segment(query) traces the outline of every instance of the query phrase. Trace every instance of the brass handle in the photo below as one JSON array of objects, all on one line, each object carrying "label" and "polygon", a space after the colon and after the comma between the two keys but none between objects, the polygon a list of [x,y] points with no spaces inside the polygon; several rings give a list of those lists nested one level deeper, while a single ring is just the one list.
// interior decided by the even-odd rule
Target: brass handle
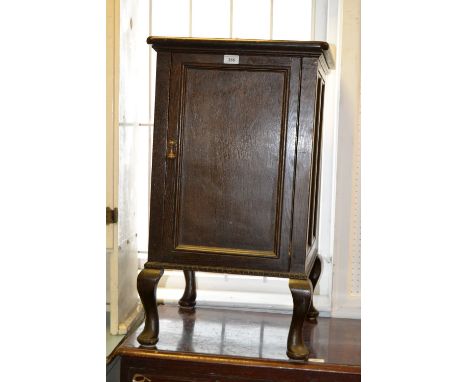
[{"label": "brass handle", "polygon": [[177,155],[176,152],[177,141],[174,139],[169,139],[168,143],[167,154],[167,159],[175,159]]}]

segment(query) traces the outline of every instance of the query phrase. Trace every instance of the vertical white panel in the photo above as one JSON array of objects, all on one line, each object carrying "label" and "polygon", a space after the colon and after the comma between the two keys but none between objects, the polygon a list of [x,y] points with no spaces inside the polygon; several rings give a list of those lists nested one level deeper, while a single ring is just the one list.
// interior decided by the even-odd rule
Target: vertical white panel
[{"label": "vertical white panel", "polygon": [[[131,230],[135,230],[135,233],[139,233],[139,242],[147,241],[148,201],[148,172],[149,154],[147,149],[148,145],[148,126],[151,116],[149,105],[150,101],[150,94],[148,85],[150,80],[149,59],[150,50],[146,42],[150,29],[150,19],[148,14],[150,9],[150,0],[130,1],[128,11],[122,18],[121,32],[122,36],[122,63],[121,68],[122,74],[120,107],[124,118],[120,121],[123,130],[127,130],[125,134],[121,132],[121,137],[132,137],[121,142],[121,145],[134,145],[137,149],[133,152],[127,151],[127,147],[121,147],[121,153],[128,152],[131,158],[125,157],[121,158],[126,166],[126,171],[122,174],[123,178],[120,179],[121,187],[128,184],[132,189],[133,204],[129,207],[135,215]],[[123,236],[129,235],[133,238],[134,232],[123,233]],[[122,220],[123,225],[127,220]],[[128,239],[122,236],[122,240]],[[122,214],[127,211],[121,210]],[[126,227],[122,225],[122,230]]]},{"label": "vertical white panel", "polygon": [[137,104],[137,117],[134,135],[136,150],[133,160],[134,162],[134,184],[136,203],[135,202],[136,214],[136,232],[138,235],[135,246],[138,250],[143,247],[146,252],[148,239],[148,193],[149,181],[148,177],[149,153],[147,149],[148,145],[148,133],[152,115],[150,104],[151,102],[151,93],[149,85],[151,79],[150,62],[151,47],[146,43],[146,39],[150,35],[151,25],[150,25],[152,14],[150,14],[152,7],[152,0],[139,0],[139,4],[133,25],[134,36],[137,54],[132,58],[135,62],[134,74],[137,85],[137,94],[134,100]]},{"label": "vertical white panel", "polygon": [[324,127],[322,141],[322,160],[320,205],[319,244],[319,252],[325,261],[323,262],[322,275],[319,285],[320,293],[331,297],[332,287],[332,263],[333,251],[335,200],[336,186],[336,137],[338,128],[339,112],[338,104],[340,95],[340,88],[339,83],[341,63],[341,27],[342,23],[341,10],[342,9],[341,0],[328,0],[328,8],[326,40],[332,47],[336,54],[335,57],[336,68],[329,73],[326,79],[325,104],[324,107]]},{"label": "vertical white panel", "polygon": [[360,153],[360,124],[358,123],[355,129],[355,140],[353,158],[353,179],[352,190],[351,223],[350,250],[351,248],[349,274],[349,294],[354,297],[356,296],[360,296],[361,288],[361,206],[361,187],[360,182],[361,178]]},{"label": "vertical white panel", "polygon": [[149,34],[149,19],[148,15],[149,9],[149,4],[151,0],[139,0],[140,4],[132,20],[132,26],[134,31],[135,45],[135,55],[133,58],[135,61],[135,80],[137,83],[137,92],[135,101],[137,102],[137,121],[140,123],[148,123],[150,119],[149,105],[150,99],[149,100],[150,94],[148,91],[148,84],[150,80],[149,63],[149,59],[150,51],[146,42],[146,40]]},{"label": "vertical white panel", "polygon": [[149,78],[149,51],[145,40],[148,36],[149,26],[148,14],[149,4],[149,0],[140,0],[132,2],[127,6],[123,1],[120,22],[120,90],[119,109],[120,113],[119,122],[131,123],[142,122],[147,123],[150,117],[148,108],[149,100],[148,86]]},{"label": "vertical white panel", "polygon": [[139,299],[136,288],[136,279],[138,267],[137,248],[137,200],[136,155],[138,152],[136,144],[136,127],[132,126],[120,126],[119,131],[119,169],[118,204],[119,210],[118,233],[118,250],[116,251],[117,259],[117,274],[110,275],[113,279],[111,285],[111,294],[116,294],[111,301],[111,334],[126,334],[121,332],[119,333],[121,325],[131,316],[136,308]]},{"label": "vertical white panel", "polygon": [[294,1],[286,0],[274,0],[273,15],[273,28],[272,39],[291,40],[311,40],[311,28],[312,22],[311,18],[312,6],[312,0],[298,0]]},{"label": "vertical white panel", "polygon": [[137,212],[136,231],[138,233],[137,242],[137,247],[139,251],[147,251],[148,247],[148,238],[149,206],[148,192],[149,188],[149,169],[150,157],[148,147],[150,126],[140,126],[135,129],[135,142],[137,150],[134,157],[135,165],[135,181],[136,203]]},{"label": "vertical white panel", "polygon": [[106,311],[110,311],[111,291],[110,284],[111,286],[110,280],[111,282],[111,263],[112,249],[106,249]]},{"label": "vertical white panel", "polygon": [[158,36],[171,36],[186,37],[190,36],[190,0],[153,0],[152,7],[152,34]]},{"label": "vertical white panel", "polygon": [[345,0],[343,4],[343,22],[341,58],[340,111],[337,141],[337,168],[335,213],[333,293],[332,312],[334,316],[360,317],[360,296],[350,292],[353,274],[352,269],[353,256],[355,259],[360,246],[352,244],[358,244],[359,228],[360,220],[355,212],[359,208],[358,187],[360,180],[360,171],[355,167],[359,165],[359,158],[356,154],[360,144],[360,4],[360,0]]},{"label": "vertical white panel", "polygon": [[[157,58],[157,53],[153,50],[151,46],[149,44],[150,54],[150,81],[149,85],[150,99],[150,106],[149,104],[150,112],[150,116],[149,120],[152,124],[154,121],[155,95],[156,72]],[[152,33],[149,34],[152,35]]]},{"label": "vertical white panel", "polygon": [[[115,67],[118,57],[116,53],[118,52],[118,40],[119,36],[115,33],[120,20],[116,16],[117,11],[114,0],[107,0],[106,3],[106,93],[106,207],[115,208],[114,187],[114,140],[116,127],[118,122],[115,110],[118,105],[117,101],[118,97],[118,86],[116,86],[116,78],[118,78],[118,74]],[[114,234],[115,226],[112,224],[106,226],[106,248],[113,248],[114,244]],[[106,251],[108,265],[110,253]]]},{"label": "vertical white panel", "polygon": [[271,0],[234,0],[233,5],[233,15],[232,30],[233,38],[262,39],[270,39],[270,20]]},{"label": "vertical white panel", "polygon": [[311,12],[310,16],[311,20],[311,33],[310,31],[311,40],[316,40],[315,37],[315,27],[316,19],[315,15],[316,9],[316,0],[311,0]]},{"label": "vertical white panel", "polygon": [[327,31],[328,9],[328,0],[315,0],[315,31],[314,40],[323,41],[327,40]]},{"label": "vertical white panel", "polygon": [[[112,115],[113,123],[113,140],[112,145],[113,149],[112,162],[113,181],[114,207],[118,207],[119,177],[119,117],[120,113],[119,109],[120,75],[120,12],[120,0],[108,0],[113,2],[114,20],[113,36],[114,40],[113,61],[114,81],[113,79],[114,94]],[[108,297],[107,301],[109,304],[108,309],[110,312],[110,334],[117,334],[119,321],[118,320],[118,262],[119,258],[118,243],[118,228],[117,224],[113,224],[113,244],[112,249],[106,252],[108,263],[109,272],[108,277]]]},{"label": "vertical white panel", "polygon": [[[342,18],[342,0],[328,0],[327,12],[328,12],[327,24],[326,41],[332,44],[336,47],[341,47]],[[341,64],[338,61],[340,57],[336,57],[337,65]],[[339,55],[339,52],[334,52]]]},{"label": "vertical white panel", "polygon": [[230,35],[230,0],[192,0],[192,37],[199,37],[228,38]]}]

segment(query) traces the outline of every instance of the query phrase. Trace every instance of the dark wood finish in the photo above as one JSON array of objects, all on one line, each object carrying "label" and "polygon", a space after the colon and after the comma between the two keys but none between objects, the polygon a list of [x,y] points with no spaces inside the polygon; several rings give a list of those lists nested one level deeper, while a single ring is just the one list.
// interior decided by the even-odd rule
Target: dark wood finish
[{"label": "dark wood finish", "polygon": [[310,184],[309,199],[308,248],[311,248],[316,241],[318,234],[318,223],[319,211],[318,207],[319,203],[320,169],[321,156],[322,136],[323,105],[324,101],[324,90],[323,81],[320,77],[317,79],[314,117],[315,117],[312,142],[313,149],[312,156],[311,177]]},{"label": "dark wood finish", "polygon": [[203,308],[189,311],[170,306],[160,306],[161,332],[167,335],[161,335],[157,351],[140,347],[136,339],[142,328],[129,335],[123,344],[116,349],[114,357],[121,357],[121,382],[132,381],[135,375],[144,375],[152,381],[305,381],[360,381],[360,320],[330,318],[322,317],[315,325],[308,322],[304,324],[304,342],[311,351],[309,361],[290,360],[285,355],[284,344],[288,335],[290,316],[286,314],[259,312],[251,312]]},{"label": "dark wood finish", "polygon": [[169,139],[177,140],[177,158],[166,162],[166,189],[164,195],[164,229],[162,237],[154,241],[149,253],[150,262],[153,258],[161,262],[202,266],[226,266],[241,269],[257,269],[287,272],[291,218],[300,62],[298,58],[242,56],[239,65],[220,65],[220,55],[173,53],[168,128]]},{"label": "dark wood finish", "polygon": [[311,282],[312,287],[311,292],[312,294],[309,309],[307,315],[307,319],[312,322],[316,322],[316,320],[320,312],[314,307],[313,300],[314,291],[320,277],[321,273],[322,265],[322,261],[320,257],[321,256],[317,256],[314,262],[314,264],[310,273],[309,278]]},{"label": "dark wood finish", "polygon": [[315,196],[311,193],[313,189],[311,186],[313,180],[312,175],[312,169],[314,166],[313,158],[314,148],[317,143],[314,139],[314,131],[317,127],[315,123],[316,106],[317,102],[318,61],[310,58],[303,58],[302,63],[302,69],[298,135],[296,165],[294,204],[291,259],[290,271],[297,272],[304,272],[308,275],[315,259],[318,247],[316,239],[309,244],[309,222],[312,218],[314,211],[310,207],[311,200],[315,200]]},{"label": "dark wood finish", "polygon": [[[205,43],[198,39],[183,39],[152,38],[148,39],[163,58],[161,72],[165,84],[157,85],[156,94],[157,99],[155,125],[153,168],[161,170],[157,175],[153,170],[151,212],[149,258],[148,268],[169,267],[194,270],[223,271],[306,279],[314,259],[309,260],[309,268],[304,261],[305,246],[289,251],[290,230],[301,230],[291,225],[291,216],[303,213],[306,227],[310,212],[309,200],[316,200],[316,195],[310,195],[311,154],[314,143],[311,137],[314,124],[314,110],[315,84],[323,51],[328,46],[320,42],[306,42],[299,50],[300,42],[279,42],[210,40],[206,43],[210,46],[210,53],[185,53],[181,47],[191,47],[187,52],[196,52]],[[223,52],[246,47],[245,54],[240,55],[239,65],[227,65],[222,62]],[[276,46],[283,56],[255,55],[262,45],[267,53],[272,46]],[[285,46],[294,46],[307,57],[291,57],[286,55]],[[281,116],[281,133],[273,128],[276,108]],[[296,208],[293,204],[293,194],[308,205],[304,208]],[[275,89],[271,76],[280,78],[284,85]],[[306,241],[304,232],[297,234],[292,237],[299,243]],[[309,159],[303,166],[297,158],[306,151]],[[282,97],[283,103],[275,108],[273,95]],[[307,177],[301,175],[299,166],[309,171]],[[297,137],[298,114],[302,119],[298,126],[302,137]],[[158,104],[160,95],[167,112]],[[311,254],[317,253],[315,241]],[[254,103],[248,96],[253,90]],[[260,192],[254,193],[255,182]],[[259,102],[263,95],[266,105]],[[303,106],[299,108],[299,93]],[[164,55],[171,51],[171,59]],[[168,145],[160,145],[163,139]]]},{"label": "dark wood finish", "polygon": [[309,348],[304,344],[303,335],[303,325],[311,303],[312,286],[310,280],[299,280],[289,279],[289,286],[293,299],[293,313],[290,326],[287,343],[287,355],[293,359],[307,359],[309,355]]},{"label": "dark wood finish", "polygon": [[[274,67],[260,70],[257,65],[251,70],[246,64],[225,67],[218,64],[207,66],[206,62],[219,61],[219,55],[212,58],[204,55],[202,65],[182,64],[183,77],[181,87],[185,90],[180,102],[181,106],[182,124],[179,128],[180,140],[180,153],[179,176],[174,176],[178,181],[179,191],[174,193],[177,199],[175,243],[176,249],[193,247],[194,251],[226,251],[251,255],[280,257],[276,245],[279,240],[281,197],[279,192],[282,187],[284,154],[282,148],[286,130],[283,122],[287,120],[288,81],[289,69],[281,69],[281,63],[275,63]],[[194,62],[200,55],[182,57],[178,55],[174,61]],[[218,129],[210,129],[210,126],[223,126]],[[177,136],[178,131],[171,131],[171,135]],[[287,58],[283,65],[291,65]],[[171,214],[165,218],[170,222]]]},{"label": "dark wood finish", "polygon": [[[302,323],[308,311],[313,319],[317,313],[309,302],[311,290],[309,278],[317,257],[322,117],[326,72],[335,66],[327,42],[274,41],[149,37],[148,41],[158,53],[149,240],[148,262],[144,269],[183,269],[188,285],[179,304],[183,307],[194,307],[196,295],[194,271],[250,274],[290,278],[295,303],[289,348],[291,357],[305,357],[300,338]],[[224,64],[224,54],[238,54],[238,64]]]},{"label": "dark wood finish", "polygon": [[126,373],[121,375],[121,381],[130,382],[236,382],[270,382],[274,381],[289,382],[357,382],[361,380],[360,375],[352,372],[331,370],[324,367],[316,370],[304,368],[299,365],[295,365],[288,368],[282,368],[278,362],[237,362],[233,364],[230,359],[217,358],[212,360],[202,359],[198,357],[185,356],[178,359],[161,359],[155,360],[143,359],[129,359],[125,357],[122,361],[121,367]]},{"label": "dark wood finish", "polygon": [[157,240],[161,240],[163,236],[163,226],[164,220],[161,211],[163,211],[163,199],[166,177],[166,149],[168,117],[170,76],[171,62],[171,53],[159,52],[157,56],[155,101],[155,114],[153,136],[152,170],[151,179],[150,212],[149,251],[156,247]]},{"label": "dark wood finish", "polygon": [[324,67],[325,70],[335,68],[335,62],[329,44],[323,41],[303,41],[281,40],[227,39],[219,38],[204,39],[196,38],[176,38],[153,36],[147,37],[147,43],[152,45],[155,50],[160,51],[169,51],[174,52],[178,51],[203,53],[222,50],[228,53],[247,52],[256,54],[281,55],[323,58],[325,62]]},{"label": "dark wood finish", "polygon": [[183,271],[186,284],[185,286],[184,293],[182,297],[179,301],[180,307],[185,308],[194,308],[196,304],[196,280],[195,273],[196,272],[192,271],[185,270]]},{"label": "dark wood finish", "polygon": [[145,346],[153,346],[158,342],[159,326],[159,320],[156,302],[156,293],[157,285],[165,270],[149,269],[143,269],[139,274],[137,280],[137,289],[143,305],[146,314],[145,319],[145,324],[144,329],[141,333],[138,338],[139,343]]}]

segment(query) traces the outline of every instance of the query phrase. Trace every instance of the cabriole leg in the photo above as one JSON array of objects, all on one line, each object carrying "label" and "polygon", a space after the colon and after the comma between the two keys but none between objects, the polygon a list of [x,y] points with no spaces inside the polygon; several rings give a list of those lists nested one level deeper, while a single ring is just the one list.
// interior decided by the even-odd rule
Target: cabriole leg
[{"label": "cabriole leg", "polygon": [[195,272],[193,271],[183,270],[186,283],[184,293],[182,297],[179,301],[179,306],[183,308],[193,308],[196,304],[196,283]]},{"label": "cabriole leg", "polygon": [[158,342],[159,328],[159,320],[157,308],[156,293],[157,285],[164,272],[164,269],[148,269],[144,268],[139,274],[137,280],[137,289],[145,311],[145,324],[144,329],[138,337],[137,339],[140,344],[144,346],[153,346]]},{"label": "cabriole leg", "polygon": [[316,320],[319,314],[319,311],[314,307],[313,302],[313,298],[314,291],[319,279],[321,272],[322,265],[320,257],[319,258],[318,254],[315,260],[311,271],[309,275],[309,278],[312,284],[312,291],[311,300],[309,308],[307,315],[307,319],[312,322],[316,322],[318,320]]},{"label": "cabriole leg", "polygon": [[311,283],[309,279],[305,280],[289,279],[289,286],[293,299],[293,313],[288,337],[287,348],[287,354],[289,358],[296,359],[308,359],[309,353],[309,349],[305,346],[303,338],[303,325],[310,305],[311,295]]}]

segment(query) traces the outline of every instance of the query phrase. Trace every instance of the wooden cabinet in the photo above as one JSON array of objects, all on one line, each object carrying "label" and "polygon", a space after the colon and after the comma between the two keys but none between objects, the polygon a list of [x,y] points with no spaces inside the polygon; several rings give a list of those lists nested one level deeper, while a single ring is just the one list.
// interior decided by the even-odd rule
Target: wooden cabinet
[{"label": "wooden cabinet", "polygon": [[151,199],[148,261],[138,280],[138,288],[146,313],[146,326],[139,338],[141,345],[152,346],[158,341],[158,320],[154,294],[157,283],[165,269],[183,269],[188,285],[180,302],[182,307],[193,308],[196,300],[195,271],[204,271],[272,276],[289,278],[294,307],[287,353],[292,358],[307,358],[309,352],[302,341],[302,323],[307,316],[314,321],[318,313],[311,302],[311,294],[320,274],[320,260],[317,254],[322,116],[326,74],[334,65],[328,44],[324,42],[273,41],[212,39],[210,40],[148,37],[148,42],[157,52],[156,101],[152,166]]}]

